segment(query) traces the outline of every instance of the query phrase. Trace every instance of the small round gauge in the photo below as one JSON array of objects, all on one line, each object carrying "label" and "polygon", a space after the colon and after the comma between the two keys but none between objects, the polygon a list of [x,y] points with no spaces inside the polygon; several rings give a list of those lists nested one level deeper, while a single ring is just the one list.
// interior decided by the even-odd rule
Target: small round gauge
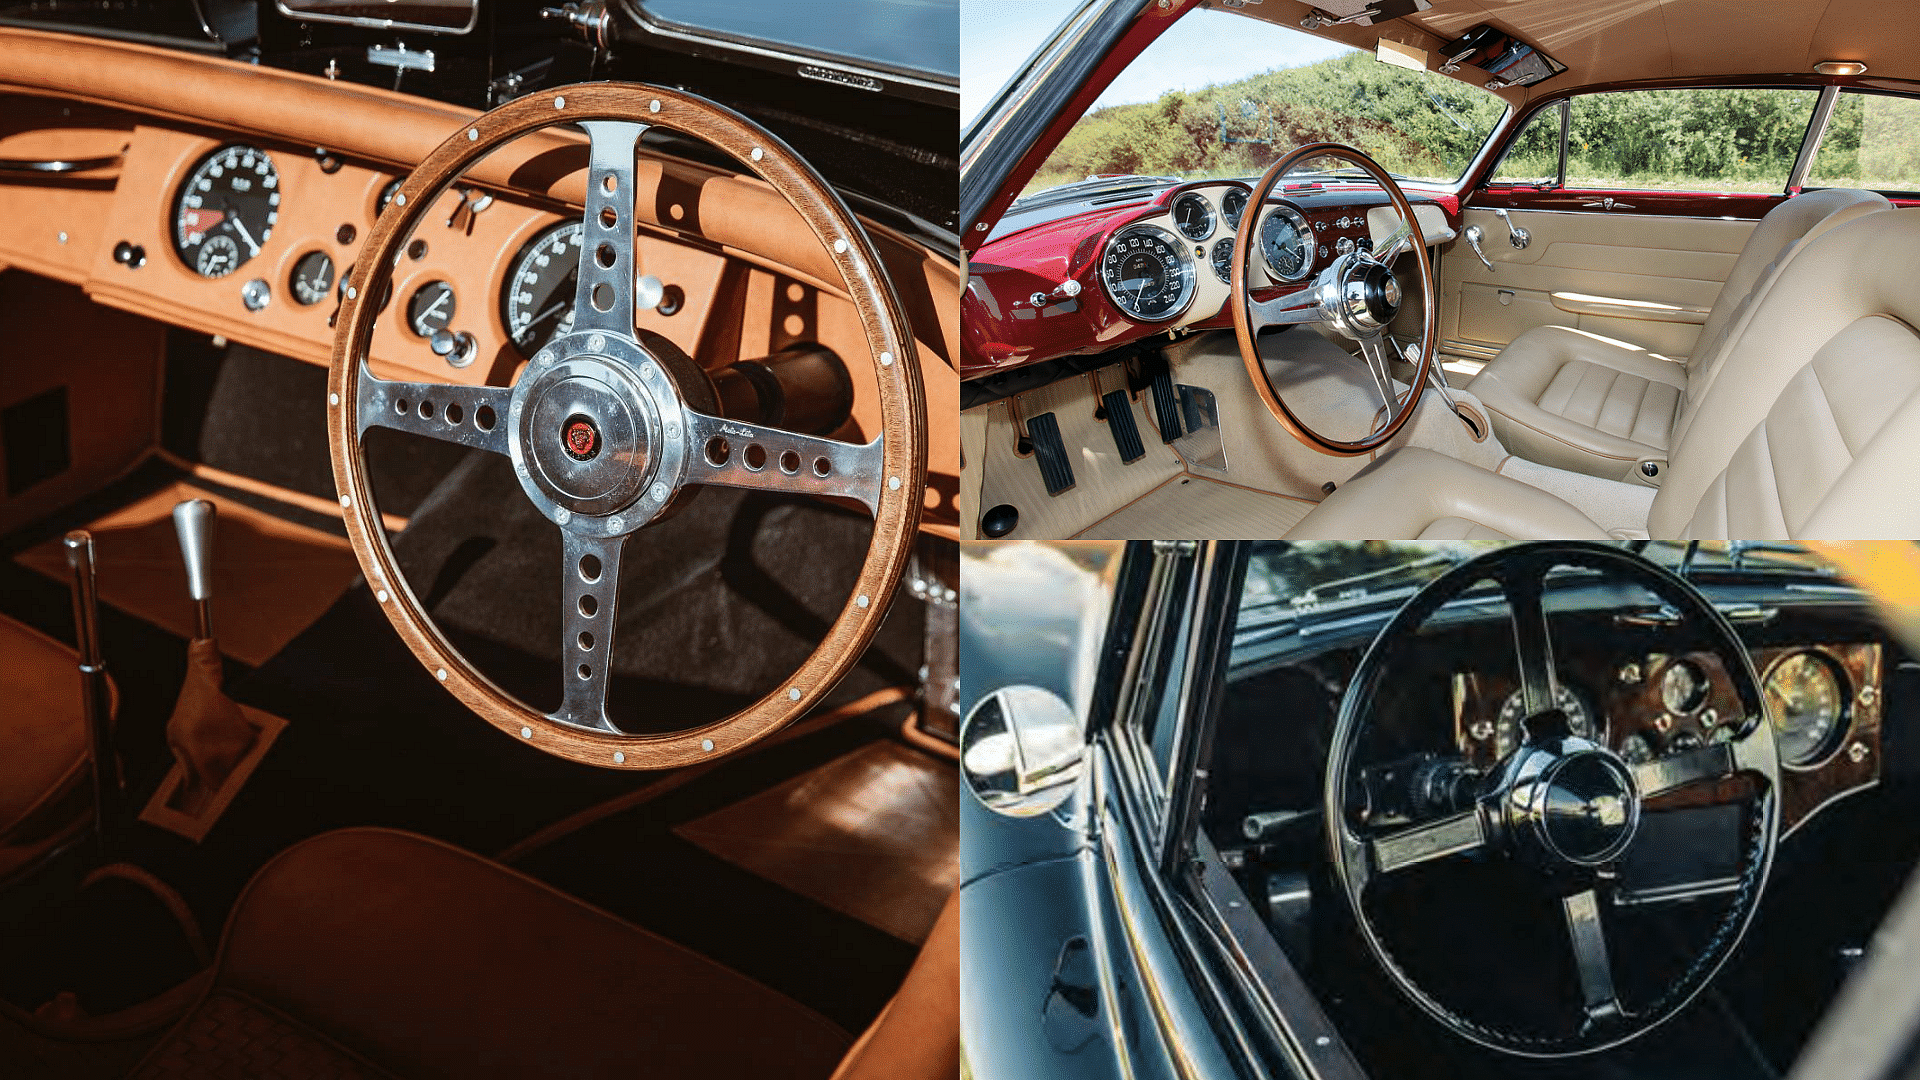
[{"label": "small round gauge", "polygon": [[1629,764],[1642,764],[1653,760],[1653,751],[1646,738],[1638,733],[1626,737],[1621,743],[1619,749],[1620,757]]},{"label": "small round gauge", "polygon": [[1236,187],[1229,187],[1222,198],[1222,212],[1229,227],[1237,230],[1249,196],[1246,190]]},{"label": "small round gauge", "polygon": [[1275,207],[1262,223],[1260,236],[1262,252],[1269,269],[1283,281],[1292,282],[1304,279],[1313,264],[1311,234],[1305,219],[1292,208],[1284,205]]},{"label": "small round gauge", "polygon": [[396,178],[389,181],[382,189],[378,197],[376,209],[376,216],[384,212],[394,196],[403,184],[403,178]]},{"label": "small round gauge", "polygon": [[1806,766],[1818,763],[1833,751],[1846,727],[1848,695],[1842,674],[1830,660],[1816,652],[1797,652],[1775,663],[1765,678],[1764,689],[1770,715],[1775,728],[1780,757],[1787,765]]},{"label": "small round gauge", "polygon": [[1101,261],[1101,279],[1109,296],[1124,314],[1139,321],[1162,322],[1177,316],[1190,304],[1196,283],[1194,264],[1184,244],[1162,229],[1149,225],[1132,225],[1117,232],[1108,243]]},{"label": "small round gauge", "polygon": [[1178,196],[1172,203],[1172,216],[1177,228],[1182,235],[1195,242],[1204,241],[1214,232],[1216,225],[1215,213],[1209,201],[1197,191],[1189,191]]},{"label": "small round gauge", "polygon": [[1230,285],[1235,237],[1227,236],[1216,241],[1211,250],[1210,261],[1212,268],[1221,281]]},{"label": "small round gauge", "polygon": [[1685,716],[1698,710],[1706,701],[1711,687],[1707,677],[1698,665],[1688,660],[1677,660],[1669,665],[1662,676],[1660,689],[1662,703],[1668,712],[1676,716]]},{"label": "small round gauge", "polygon": [[[336,285],[336,294],[342,301],[354,268],[350,264],[341,274]],[[393,288],[391,279],[384,285],[379,303],[379,310],[384,311],[391,301]]]},{"label": "small round gauge", "polygon": [[453,288],[445,281],[435,280],[422,286],[414,292],[407,305],[407,322],[413,332],[424,338],[449,326],[455,313],[456,300]]},{"label": "small round gauge", "polygon": [[180,260],[204,277],[223,277],[259,254],[276,224],[280,199],[278,174],[266,151],[235,143],[215,150],[197,164],[176,193],[173,209],[173,243]]},{"label": "small round gauge", "polygon": [[[1516,690],[1503,704],[1497,716],[1495,726],[1495,750],[1497,758],[1503,759],[1517,747],[1523,735],[1520,724],[1527,714],[1523,692]],[[1555,686],[1554,704],[1566,715],[1569,730],[1573,735],[1587,739],[1595,739],[1595,727],[1590,714],[1580,696],[1562,681]]]},{"label": "small round gauge", "polygon": [[303,255],[295,264],[289,282],[291,292],[296,303],[305,306],[317,304],[325,300],[334,284],[334,265],[330,256],[325,252],[316,250]]},{"label": "small round gauge", "polygon": [[199,246],[194,258],[194,270],[202,276],[209,278],[220,278],[230,273],[246,260],[235,241],[228,235],[215,235],[205,239]]},{"label": "small round gauge", "polygon": [[502,320],[520,353],[530,357],[555,336],[570,331],[573,319],[582,226],[579,221],[555,225],[532,238],[515,257],[503,285],[501,297]]}]

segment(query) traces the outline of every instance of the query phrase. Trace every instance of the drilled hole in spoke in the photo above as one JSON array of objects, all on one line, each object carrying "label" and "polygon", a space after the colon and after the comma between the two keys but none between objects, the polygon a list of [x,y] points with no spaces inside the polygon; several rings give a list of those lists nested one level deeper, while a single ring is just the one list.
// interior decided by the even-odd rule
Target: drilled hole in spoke
[{"label": "drilled hole in spoke", "polygon": [[618,223],[618,216],[616,211],[610,207],[606,207],[601,210],[599,217],[600,223],[604,228],[611,229],[615,227]]},{"label": "drilled hole in spoke", "polygon": [[417,412],[420,417],[424,419],[431,419],[435,413],[435,407],[433,403],[429,401],[421,401],[417,407]]},{"label": "drilled hole in spoke", "polygon": [[729,442],[725,437],[716,435],[710,438],[705,445],[705,457],[714,468],[724,466],[731,457],[731,447]]},{"label": "drilled hole in spoke", "polygon": [[816,459],[813,468],[816,475],[823,478],[832,474],[832,463],[827,457],[821,457]]},{"label": "drilled hole in spoke", "polygon": [[490,406],[482,405],[476,409],[474,417],[475,426],[483,431],[492,431],[497,419],[495,412]]},{"label": "drilled hole in spoke", "polygon": [[596,555],[588,554],[579,558],[578,571],[583,580],[590,583],[597,582],[602,574],[602,565],[600,560]]},{"label": "drilled hole in spoke", "polygon": [[449,403],[444,412],[444,419],[450,426],[458,426],[464,421],[464,409],[457,403]]},{"label": "drilled hole in spoke", "polygon": [[592,676],[592,670],[590,665],[583,664],[578,667],[578,677],[582,680],[589,680]]},{"label": "drilled hole in spoke", "polygon": [[593,634],[584,631],[579,634],[577,639],[579,648],[585,651],[589,651],[593,648],[594,642]]},{"label": "drilled hole in spoke", "polygon": [[764,469],[767,462],[767,454],[765,449],[756,443],[748,445],[743,453],[743,460],[748,469],[756,472]]},{"label": "drilled hole in spoke", "polygon": [[609,284],[603,282],[593,286],[590,294],[591,302],[595,309],[601,312],[607,312],[613,307],[614,299],[614,288]]},{"label": "drilled hole in spoke", "polygon": [[405,415],[411,410],[411,404],[407,399],[399,398],[394,400],[394,408],[396,413],[400,415]]},{"label": "drilled hole in spoke", "polygon": [[796,475],[801,465],[801,457],[796,451],[789,449],[781,454],[779,460],[781,470],[788,475]]},{"label": "drilled hole in spoke", "polygon": [[597,263],[603,268],[613,268],[617,259],[617,254],[612,244],[603,242],[597,246],[595,254]]},{"label": "drilled hole in spoke", "polygon": [[617,191],[618,182],[616,175],[610,173],[605,175],[602,180],[602,190],[606,193],[610,195]]},{"label": "drilled hole in spoke", "polygon": [[592,618],[597,614],[597,599],[590,594],[580,596],[578,608],[583,617]]}]

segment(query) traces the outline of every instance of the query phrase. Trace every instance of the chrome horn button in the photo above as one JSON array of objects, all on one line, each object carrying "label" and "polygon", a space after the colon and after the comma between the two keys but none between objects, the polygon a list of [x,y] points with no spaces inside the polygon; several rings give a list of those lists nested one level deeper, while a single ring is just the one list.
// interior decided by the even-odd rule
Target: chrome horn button
[{"label": "chrome horn button", "polygon": [[1632,841],[1640,819],[1640,797],[1630,770],[1618,757],[1603,749],[1587,744],[1562,755],[1542,754],[1543,760],[1515,787],[1509,809],[1521,831],[1550,860],[1582,866],[1597,866],[1620,858]]},{"label": "chrome horn button", "polygon": [[627,387],[617,374],[587,360],[568,363],[540,382],[531,395],[531,406],[524,414],[523,439],[538,480],[558,502],[577,513],[606,513],[630,500],[650,474],[653,442],[644,396]]},{"label": "chrome horn button", "polygon": [[657,517],[680,490],[686,463],[686,413],[674,383],[650,352],[622,335],[596,331],[571,333],[550,343],[533,357],[514,388],[510,406],[510,455],[523,490],[545,516],[581,535],[613,536],[629,533]]}]

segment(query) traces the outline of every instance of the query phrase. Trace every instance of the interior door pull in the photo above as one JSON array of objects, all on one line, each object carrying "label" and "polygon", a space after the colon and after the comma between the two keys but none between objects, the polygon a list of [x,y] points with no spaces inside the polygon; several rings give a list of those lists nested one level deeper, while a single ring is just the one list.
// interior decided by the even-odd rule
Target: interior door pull
[{"label": "interior door pull", "polygon": [[1483,230],[1476,224],[1466,226],[1463,235],[1471,249],[1490,272],[1495,271],[1495,267],[1485,253],[1482,246]]}]

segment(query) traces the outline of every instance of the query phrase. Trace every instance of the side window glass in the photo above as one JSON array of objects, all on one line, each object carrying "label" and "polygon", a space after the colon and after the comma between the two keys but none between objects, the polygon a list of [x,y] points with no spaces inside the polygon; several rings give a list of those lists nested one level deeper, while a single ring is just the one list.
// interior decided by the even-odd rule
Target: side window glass
[{"label": "side window glass", "polygon": [[1920,191],[1920,100],[1888,95],[1843,91],[1838,98],[1805,181],[1805,187],[1843,187],[1895,192]]},{"label": "side window glass", "polygon": [[1510,143],[1490,182],[1494,184],[1531,185],[1557,181],[1559,166],[1560,108],[1550,105],[1534,114]]},{"label": "side window glass", "polygon": [[1167,774],[1178,733],[1181,691],[1185,683],[1187,644],[1191,628],[1191,605],[1184,596],[1178,600],[1184,610],[1179,620],[1156,689],[1158,700],[1146,716],[1147,729],[1145,733],[1154,760],[1162,776]]},{"label": "side window glass", "polygon": [[1694,88],[1590,94],[1571,100],[1566,185],[1569,189],[1670,190],[1708,192],[1783,192],[1802,143],[1818,94],[1816,90]]}]

